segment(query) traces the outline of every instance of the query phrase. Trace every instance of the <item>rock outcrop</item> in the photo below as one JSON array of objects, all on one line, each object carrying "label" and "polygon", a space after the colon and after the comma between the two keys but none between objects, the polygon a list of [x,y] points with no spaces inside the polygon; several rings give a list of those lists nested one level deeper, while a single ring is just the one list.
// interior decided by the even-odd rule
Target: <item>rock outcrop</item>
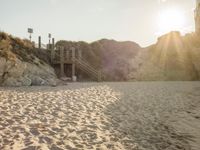
[{"label": "rock outcrop", "polygon": [[140,52],[134,61],[134,65],[139,64],[141,65],[137,67],[136,72],[130,74],[131,78],[142,81],[146,80],[151,81],[159,80],[164,81],[183,81],[200,80],[200,62],[199,64],[200,56],[200,41],[198,36],[194,34],[189,34],[185,36],[181,36],[180,32],[172,32],[159,38],[156,44],[149,47]]}]

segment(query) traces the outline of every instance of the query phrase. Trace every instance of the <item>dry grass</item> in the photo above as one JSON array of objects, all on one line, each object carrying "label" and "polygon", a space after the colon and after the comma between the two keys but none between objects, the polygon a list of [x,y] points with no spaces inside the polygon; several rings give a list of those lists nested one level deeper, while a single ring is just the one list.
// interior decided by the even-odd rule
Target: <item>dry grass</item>
[{"label": "dry grass", "polygon": [[[29,41],[30,40],[25,39],[23,40],[17,37],[13,37],[13,36],[8,34],[4,32],[0,32],[0,55],[1,57],[5,57],[8,60],[12,60],[12,61],[16,59],[17,58],[22,61],[23,61],[36,64],[37,65],[39,64],[34,61],[39,57],[39,58],[40,60],[39,62],[42,64],[44,64],[44,62],[39,56],[42,55],[40,54],[42,53],[35,49],[34,44]],[[44,56],[43,54],[42,56]]]},{"label": "dry grass", "polygon": [[12,46],[9,44],[11,43],[6,40],[1,40],[0,43],[0,56],[6,58],[8,60],[14,61],[16,58],[16,56],[12,53],[11,48],[12,50]]}]

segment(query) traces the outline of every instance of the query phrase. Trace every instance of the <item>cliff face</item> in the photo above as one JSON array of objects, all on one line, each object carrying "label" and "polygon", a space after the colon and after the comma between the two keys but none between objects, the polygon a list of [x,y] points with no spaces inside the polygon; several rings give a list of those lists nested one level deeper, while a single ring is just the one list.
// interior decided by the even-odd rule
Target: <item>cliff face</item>
[{"label": "cliff face", "polygon": [[135,60],[136,65],[139,61],[140,67],[139,65],[137,71],[135,74],[131,74],[132,78],[139,80],[182,80],[180,81],[189,80],[187,81],[194,80],[200,80],[200,62],[199,64],[200,56],[200,38],[194,34],[189,34],[185,36],[181,36],[179,32],[172,32],[170,33],[165,35],[159,38],[156,44],[149,47],[144,50],[139,54]]},{"label": "cliff face", "polygon": [[117,80],[129,80],[128,75],[130,73],[134,71],[135,71],[133,61],[135,58],[135,57],[141,49],[139,45],[133,42],[118,42],[111,40],[101,40],[99,42],[102,48],[100,50],[102,57],[102,65],[103,71],[112,81],[112,79]]},{"label": "cliff face", "polygon": [[[163,81],[168,80],[168,81],[179,80],[181,81],[200,80],[200,37],[194,34],[189,34],[182,36],[177,32],[171,32],[171,33],[164,35],[158,39],[157,43],[146,48],[142,48],[137,44],[133,42],[119,42],[112,40],[103,39],[92,43],[80,42],[61,41],[57,42],[57,46],[61,45],[67,48],[76,47],[74,48],[82,50],[82,58],[96,68],[102,70],[106,77],[106,80],[122,81],[127,80],[146,81],[146,80],[150,81],[159,80]],[[39,85],[55,85],[57,80],[54,70],[50,65],[50,52],[46,50],[41,50],[35,49],[31,43],[27,40],[20,40],[4,33],[0,33],[0,85],[6,86]],[[85,74],[79,70],[77,70],[79,75],[87,78]]]},{"label": "cliff face", "polygon": [[83,42],[79,42],[61,41],[57,42],[57,45],[61,45],[66,47],[67,48],[74,47],[78,49],[82,50],[82,58],[86,60],[96,68],[101,69],[106,76],[106,80],[114,80],[118,81],[129,80],[128,75],[130,73],[134,71],[133,59],[134,59],[137,54],[141,49],[139,45],[133,42],[128,42],[130,41],[124,42],[120,42],[112,40],[103,39],[89,44],[90,43]]},{"label": "cliff face", "polygon": [[27,40],[20,40],[22,39],[12,37],[12,36],[5,33],[0,33],[0,85],[3,86],[20,86],[41,85],[55,85],[57,80],[56,76],[54,72],[54,69],[50,66],[44,61],[35,56],[36,51],[31,43]]}]

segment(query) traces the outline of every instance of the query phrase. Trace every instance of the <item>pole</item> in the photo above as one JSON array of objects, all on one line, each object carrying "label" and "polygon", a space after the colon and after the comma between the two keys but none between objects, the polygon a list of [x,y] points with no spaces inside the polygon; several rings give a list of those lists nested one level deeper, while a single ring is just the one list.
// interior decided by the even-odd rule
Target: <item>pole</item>
[{"label": "pole", "polygon": [[75,48],[73,47],[71,48],[72,54],[72,80],[74,80],[75,76]]},{"label": "pole", "polygon": [[61,77],[64,77],[64,48],[62,45],[60,48],[60,65],[61,73]]},{"label": "pole", "polygon": [[30,39],[30,43],[31,41],[31,37],[32,39],[31,34],[31,32],[29,37]]},{"label": "pole", "polygon": [[53,65],[53,61],[55,57],[55,42],[53,37],[52,41],[51,54],[51,61]]},{"label": "pole", "polygon": [[49,49],[51,49],[51,34],[50,33],[48,34],[49,40]]},{"label": "pole", "polygon": [[54,50],[55,44],[55,40],[56,39],[52,38],[52,46]]},{"label": "pole", "polygon": [[29,37],[31,42],[31,37],[32,39],[31,34],[33,33],[33,29],[32,28],[28,28],[28,33],[30,33],[30,36]]},{"label": "pole", "polygon": [[39,36],[38,39],[38,46],[40,50],[41,48],[41,36]]}]

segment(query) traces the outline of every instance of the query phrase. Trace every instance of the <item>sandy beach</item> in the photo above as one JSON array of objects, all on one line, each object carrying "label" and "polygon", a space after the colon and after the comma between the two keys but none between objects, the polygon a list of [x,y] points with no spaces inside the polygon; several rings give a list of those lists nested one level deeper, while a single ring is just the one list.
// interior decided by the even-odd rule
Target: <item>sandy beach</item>
[{"label": "sandy beach", "polygon": [[200,82],[147,82],[117,83],[70,83],[66,86],[50,87],[38,87],[0,88],[0,150],[74,150],[91,149],[102,150],[111,149],[116,150],[120,149],[125,150],[200,150]]}]

